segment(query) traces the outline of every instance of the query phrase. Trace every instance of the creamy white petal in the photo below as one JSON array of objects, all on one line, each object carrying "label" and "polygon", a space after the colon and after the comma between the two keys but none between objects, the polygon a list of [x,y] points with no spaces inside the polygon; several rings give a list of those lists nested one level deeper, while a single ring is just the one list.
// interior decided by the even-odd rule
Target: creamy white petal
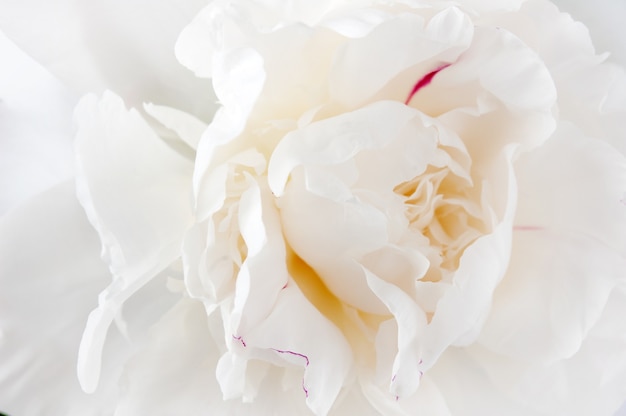
[{"label": "creamy white petal", "polygon": [[187,300],[182,300],[165,314],[151,330],[148,342],[131,357],[124,369],[124,376],[121,381],[122,393],[115,412],[115,416],[127,416],[143,414],[160,415],[178,414],[195,415],[226,414],[229,407],[222,399],[214,374],[215,365],[219,353],[210,334],[205,312],[200,303]]},{"label": "creamy white petal", "polygon": [[591,414],[605,416],[613,416],[626,396],[626,358],[623,353],[626,343],[623,316],[626,308],[624,285],[613,291],[598,321],[589,332],[578,350],[570,357],[549,363],[539,361],[529,362],[496,355],[477,345],[467,349],[473,360],[479,365],[494,384],[500,388],[503,394],[532,408],[542,415],[562,414],[580,416]]},{"label": "creamy white petal", "polygon": [[398,397],[404,397],[413,394],[418,388],[422,374],[420,367],[422,363],[419,339],[427,323],[427,317],[423,310],[408,295],[395,285],[386,282],[364,268],[368,285],[372,290],[385,304],[394,317],[398,325],[397,336],[398,351],[394,361],[390,378],[390,393]]},{"label": "creamy white petal", "polygon": [[[588,30],[583,24],[572,19],[570,15],[559,12],[553,3],[543,0],[532,0],[525,3],[519,13],[488,17],[486,23],[498,25],[513,32],[538,53],[550,71],[557,89],[560,118],[570,121],[585,131],[587,135],[606,140],[626,155],[626,141],[622,140],[626,132],[626,73],[623,68],[613,64],[606,54],[597,55]],[[601,14],[603,7],[596,7],[594,2],[594,9]],[[613,9],[609,5],[607,10]]]},{"label": "creamy white petal", "polygon": [[[505,279],[496,292],[494,307],[480,341],[493,350],[506,355],[537,360],[550,360],[569,357],[578,350],[592,325],[597,321],[611,291],[624,274],[626,267],[626,212],[622,198],[626,189],[626,159],[608,145],[597,140],[585,138],[580,131],[567,124],[558,130],[556,135],[542,147],[522,157],[516,165],[519,181],[520,193],[511,263]],[[573,259],[585,259],[577,263]]]},{"label": "creamy white petal", "polygon": [[202,135],[207,126],[204,122],[189,114],[174,108],[150,104],[144,104],[144,109],[148,114],[156,119],[166,127],[176,133],[180,139],[190,147],[195,150]]},{"label": "creamy white petal", "polygon": [[98,308],[90,316],[81,348],[79,367],[82,382],[87,390],[92,390],[97,382],[100,352],[108,327],[122,303],[151,278],[179,256],[183,236],[191,221],[191,163],[172,150],[154,134],[147,124],[135,110],[127,111],[121,99],[107,92],[100,101],[94,96],[86,96],[77,108],[76,117],[79,127],[76,144],[78,163],[78,195],[90,221],[99,233],[103,247],[103,254],[115,278],[111,286],[101,294]]},{"label": "creamy white petal", "polygon": [[233,330],[238,334],[244,334],[250,331],[262,320],[270,314],[281,290],[288,284],[289,276],[286,263],[286,251],[280,228],[280,218],[266,187],[262,189],[254,182],[249,189],[242,195],[239,203],[238,220],[242,238],[245,242],[247,249],[246,257],[237,276],[232,320]]},{"label": "creamy white petal", "polygon": [[[520,143],[524,149],[540,145],[548,138],[555,128],[554,109],[557,97],[555,86],[550,73],[538,55],[515,36],[505,30],[492,27],[476,27],[471,47],[457,62],[438,73],[429,87],[420,92],[411,103],[418,108],[425,108],[427,113],[438,115],[440,120],[462,137],[476,166],[480,166],[486,158],[494,157],[506,143]],[[510,62],[517,62],[512,68]]]},{"label": "creamy white petal", "polygon": [[75,370],[78,347],[87,314],[97,304],[97,293],[110,282],[109,272],[99,256],[100,246],[97,235],[86,219],[83,211],[75,197],[73,183],[64,183],[38,195],[0,220],[0,411],[13,415],[35,416],[44,414],[52,416],[95,416],[112,410],[117,394],[115,383],[119,367],[109,367],[104,374],[107,384],[92,395],[85,394],[80,388]]},{"label": "creamy white petal", "polygon": [[[397,76],[411,68],[411,74],[420,74],[408,80],[408,84],[403,86],[400,97],[389,97],[404,101],[411,91],[412,86],[421,77],[447,63],[454,62],[469,45],[472,39],[473,27],[468,17],[456,8],[449,8],[439,13],[427,22],[419,15],[406,14],[391,18],[374,28],[367,36],[350,41],[338,50],[328,82],[332,98],[336,100],[347,108],[355,108],[363,104]],[[388,47],[393,43],[394,48]]]},{"label": "creamy white petal", "polygon": [[[165,313],[161,319],[150,331],[149,341],[139,348],[125,367],[122,382],[122,393],[115,416],[133,416],[146,414],[161,416],[182,413],[193,416],[229,415],[238,416],[259,416],[300,414],[305,415],[311,414],[298,394],[299,386],[286,387],[283,383],[284,372],[278,368],[270,368],[260,374],[253,402],[243,402],[239,399],[225,400],[216,378],[216,370],[222,347],[218,344],[223,340],[217,314],[208,318],[200,302],[183,299]],[[247,377],[251,377],[252,369],[248,369]]]},{"label": "creamy white petal", "polygon": [[172,52],[178,33],[205,4],[206,0],[191,0],[183,3],[167,0],[157,2],[143,1],[130,4],[123,1],[92,1],[87,3],[70,0],[61,0],[53,3],[38,0],[16,1],[10,0],[5,2],[0,20],[3,29],[17,44],[78,93],[94,92],[99,94],[108,89],[114,90],[132,105],[138,106],[144,101],[173,106],[208,121],[215,110],[214,99],[210,84],[197,79],[177,62]]},{"label": "creamy white petal", "polygon": [[399,103],[390,101],[381,101],[355,111],[315,123],[285,136],[273,153],[268,169],[268,181],[273,193],[278,196],[282,195],[290,173],[298,165],[318,164],[335,165],[348,161],[361,151],[379,149],[383,147],[400,135],[412,119],[417,117],[417,112]]},{"label": "creamy white petal", "polygon": [[[435,366],[429,371],[428,375],[445,401],[452,415],[459,416],[492,415],[531,416],[543,416],[569,413],[546,413],[535,410],[531,399],[529,402],[519,401],[509,397],[503,393],[503,385],[497,381],[492,379],[481,363],[469,354],[465,348],[449,348],[440,358]],[[541,388],[551,391],[545,386],[551,386],[542,383]],[[491,362],[497,362],[494,356]]]},{"label": "creamy white petal", "polygon": [[623,40],[626,36],[622,18],[626,13],[626,4],[619,0],[597,0],[592,3],[582,0],[552,0],[559,8],[563,12],[570,13],[576,19],[583,22],[589,28],[591,36],[595,45],[599,52],[610,52],[611,59],[623,66],[626,66],[626,47]]},{"label": "creamy white petal", "polygon": [[516,202],[516,194],[517,188],[511,164],[513,150],[510,146],[503,151],[498,160],[494,162],[494,176],[499,172],[504,183],[498,184],[494,182],[493,194],[498,196],[504,200],[501,221],[491,233],[479,238],[465,250],[453,278],[453,285],[448,288],[439,301],[435,313],[424,334],[422,359],[424,371],[433,366],[441,354],[451,345],[468,345],[474,342],[479,335],[490,308],[494,291],[503,277],[509,262],[511,239],[511,230]]},{"label": "creamy white petal", "polygon": [[309,408],[318,416],[326,415],[334,402],[352,365],[352,357],[349,345],[339,330],[320,313],[304,296],[294,282],[290,282],[281,292],[273,309],[267,318],[245,336],[246,345],[266,350],[266,355],[270,355],[286,364],[294,365],[304,369],[301,397],[304,397]]}]

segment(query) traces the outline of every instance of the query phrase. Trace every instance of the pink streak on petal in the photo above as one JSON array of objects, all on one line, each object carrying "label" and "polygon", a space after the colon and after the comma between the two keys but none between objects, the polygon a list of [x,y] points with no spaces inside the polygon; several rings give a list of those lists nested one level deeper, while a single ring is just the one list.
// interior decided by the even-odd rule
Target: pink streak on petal
[{"label": "pink streak on petal", "polygon": [[430,84],[437,73],[451,65],[452,64],[445,64],[423,76],[414,86],[412,90],[405,101],[405,105],[408,105],[416,93],[424,87]]},{"label": "pink streak on petal", "polygon": [[[271,348],[274,351],[283,354],[288,354],[304,358],[306,361],[305,367],[309,367],[309,359],[306,355],[288,350],[282,350]],[[304,378],[302,381],[302,388],[305,393],[305,397],[309,398],[309,392],[304,383]]]},{"label": "pink streak on petal", "polygon": [[282,350],[271,348],[272,350],[282,354],[288,354],[293,355],[304,358],[306,361],[306,365],[308,368],[309,363],[309,359],[306,355],[299,353],[287,350]]},{"label": "pink streak on petal", "polygon": [[242,347],[247,347],[246,343],[245,342],[241,336],[238,336],[232,335],[232,338],[235,340],[240,341],[240,343],[244,346]]}]

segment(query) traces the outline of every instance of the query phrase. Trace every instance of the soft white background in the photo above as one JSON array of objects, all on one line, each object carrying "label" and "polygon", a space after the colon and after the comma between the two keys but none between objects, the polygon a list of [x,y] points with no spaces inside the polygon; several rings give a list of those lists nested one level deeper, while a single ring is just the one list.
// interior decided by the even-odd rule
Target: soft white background
[{"label": "soft white background", "polygon": [[[72,176],[73,168],[72,143],[72,110],[78,98],[53,77],[43,68],[23,53],[0,31],[0,148],[0,216],[14,208],[26,199]],[[590,29],[598,52],[612,51],[611,59],[626,67],[626,0],[552,0],[563,10],[570,12],[576,19],[584,21]],[[626,416],[626,405],[615,416]]]}]

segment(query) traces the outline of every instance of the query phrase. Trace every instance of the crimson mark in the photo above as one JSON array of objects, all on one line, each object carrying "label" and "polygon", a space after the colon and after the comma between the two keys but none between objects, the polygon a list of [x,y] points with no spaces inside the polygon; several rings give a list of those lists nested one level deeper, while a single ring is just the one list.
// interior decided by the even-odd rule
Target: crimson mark
[{"label": "crimson mark", "polygon": [[[305,367],[309,367],[309,359],[306,355],[288,350],[281,350],[272,348],[270,349],[274,351],[283,354],[288,354],[300,357],[305,359],[306,362]],[[302,388],[305,393],[305,395],[308,399],[309,395],[309,392],[305,385],[304,380],[303,378],[302,383]]]},{"label": "crimson mark", "polygon": [[241,343],[243,347],[247,347],[247,346],[245,342],[241,336],[238,336],[232,335],[232,338],[235,340],[239,341]]},{"label": "crimson mark", "polygon": [[416,93],[424,87],[430,84],[437,73],[451,65],[452,64],[446,64],[430,72],[424,76],[416,83],[405,101],[405,105],[408,105]]}]

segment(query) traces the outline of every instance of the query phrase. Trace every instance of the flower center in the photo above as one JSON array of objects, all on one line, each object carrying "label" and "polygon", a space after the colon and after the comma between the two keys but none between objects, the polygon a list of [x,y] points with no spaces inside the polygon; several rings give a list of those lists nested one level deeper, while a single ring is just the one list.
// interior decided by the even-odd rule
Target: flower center
[{"label": "flower center", "polygon": [[431,266],[424,280],[433,281],[439,281],[458,268],[459,262],[465,248],[482,235],[489,231],[484,219],[481,207],[471,196],[472,187],[468,180],[455,175],[448,167],[439,168],[430,165],[425,173],[409,181],[400,184],[393,189],[395,193],[405,198],[405,214],[409,222],[410,230],[426,237],[429,241],[429,253],[425,253],[431,262]]}]

